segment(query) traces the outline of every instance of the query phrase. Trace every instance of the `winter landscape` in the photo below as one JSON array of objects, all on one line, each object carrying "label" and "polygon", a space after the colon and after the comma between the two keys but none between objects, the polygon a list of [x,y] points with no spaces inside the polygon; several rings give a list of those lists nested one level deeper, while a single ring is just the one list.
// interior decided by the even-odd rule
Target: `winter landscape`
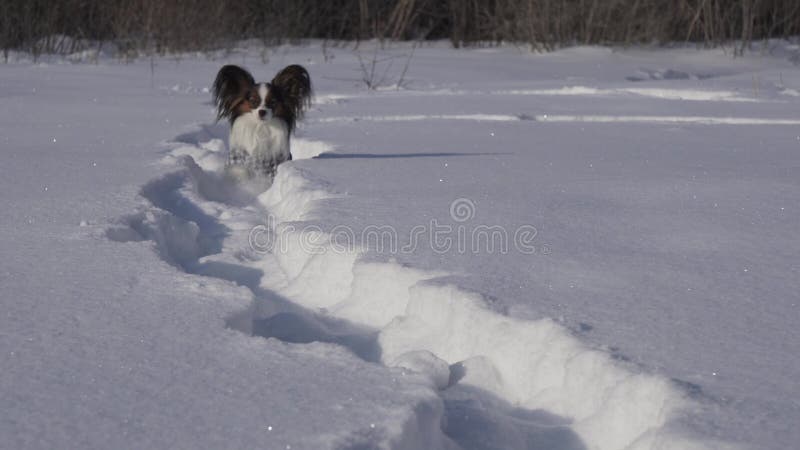
[{"label": "winter landscape", "polygon": [[[511,44],[455,50],[447,42],[341,44],[313,41],[267,48],[245,41],[230,51],[124,60],[102,52],[37,58],[15,52],[0,68],[0,130],[2,134],[0,250],[0,353],[0,447],[11,449],[94,448],[453,449],[615,450],[624,449],[790,449],[800,443],[800,239],[800,46],[780,40],[735,58],[729,49],[576,46],[541,54]],[[315,99],[291,142],[294,160],[281,165],[271,187],[233,182],[224,176],[229,124],[215,121],[209,87],[223,63],[245,66],[262,82],[290,63],[306,66],[314,83]]]}]

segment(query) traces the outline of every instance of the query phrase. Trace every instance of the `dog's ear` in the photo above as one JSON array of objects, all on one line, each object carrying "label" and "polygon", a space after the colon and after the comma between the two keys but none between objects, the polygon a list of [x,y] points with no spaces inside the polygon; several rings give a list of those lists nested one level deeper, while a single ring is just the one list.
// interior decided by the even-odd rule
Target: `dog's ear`
[{"label": "dog's ear", "polygon": [[226,65],[221,68],[217,75],[213,84],[212,92],[214,105],[217,109],[217,120],[225,118],[233,120],[236,107],[240,102],[245,100],[247,93],[255,84],[254,79],[250,73],[241,67],[234,65]]},{"label": "dog's ear", "polygon": [[306,108],[310,106],[312,93],[312,87],[310,77],[308,71],[303,67],[299,65],[290,65],[280,71],[273,79],[270,83],[270,87],[275,90],[277,99],[280,101],[288,114],[287,121],[290,131],[294,128],[295,121],[301,119]]}]

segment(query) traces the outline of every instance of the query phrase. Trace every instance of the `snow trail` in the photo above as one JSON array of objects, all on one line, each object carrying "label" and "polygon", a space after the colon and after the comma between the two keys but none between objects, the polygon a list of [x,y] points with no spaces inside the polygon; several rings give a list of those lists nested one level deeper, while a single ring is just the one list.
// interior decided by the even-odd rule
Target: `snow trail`
[{"label": "snow trail", "polygon": [[[523,89],[472,90],[456,89],[443,89],[412,91],[406,90],[399,93],[403,96],[445,97],[458,96],[470,96],[481,95],[504,96],[557,97],[561,96],[572,97],[641,97],[665,100],[705,102],[727,102],[758,103],[771,102],[768,100],[744,96],[737,92],[726,90],[709,90],[659,87],[655,88],[601,88],[576,85],[554,88]],[[335,105],[357,98],[366,98],[366,95],[343,94],[325,94],[317,97],[317,103]],[[390,98],[397,94],[390,91],[382,91],[381,95]]]},{"label": "snow trail", "polygon": [[[247,243],[253,228],[263,217],[264,211],[257,206],[250,190],[258,187],[238,186],[216,172],[203,170],[189,154],[208,156],[203,145],[193,148],[181,144],[171,151],[165,162],[177,165],[178,169],[146,183],[140,193],[151,205],[121,219],[106,230],[106,237],[116,242],[151,241],[162,259],[188,273],[229,281],[250,291],[252,300],[245,308],[232,311],[225,319],[225,326],[251,336],[275,338],[287,343],[306,344],[317,342],[333,344],[348,349],[355,355],[366,361],[378,362],[377,337],[373,331],[359,324],[318,313],[267,288],[285,284],[285,277],[273,256],[254,253]],[[418,402],[411,410],[400,408],[383,417],[376,417],[367,434],[349,436],[345,439],[331,437],[328,448],[381,448],[416,449],[420,448],[451,449],[456,447],[442,432],[441,425],[445,405],[433,394],[427,401]],[[307,155],[313,156],[320,143],[306,141]],[[206,162],[209,167],[216,167],[218,154]],[[232,290],[241,289],[231,285]]]},{"label": "snow trail", "polygon": [[343,123],[364,121],[369,122],[410,122],[435,120],[454,121],[501,122],[515,122],[519,121],[536,122],[570,123],[574,122],[593,123],[636,123],[669,124],[722,125],[761,125],[794,126],[800,125],[800,119],[777,118],[737,117],[686,116],[605,115],[523,114],[514,115],[493,114],[413,114],[409,115],[361,116],[338,116],[312,119],[319,123]]},{"label": "snow trail", "polygon": [[[425,428],[417,447],[442,448],[451,445],[441,439],[440,421],[448,436],[466,447],[482,448],[466,418],[486,413],[486,405],[497,404],[488,422],[504,432],[490,433],[492,445],[525,442],[532,448],[620,450],[624,449],[706,448],[701,440],[692,440],[671,422],[693,404],[686,393],[669,380],[635,370],[605,353],[583,344],[565,328],[551,320],[521,320],[496,313],[479,293],[465,291],[457,286],[436,281],[445,273],[426,272],[392,262],[362,262],[363,248],[340,249],[325,232],[299,227],[314,216],[315,204],[336,196],[329,187],[290,164],[282,165],[271,187],[256,198],[252,190],[231,184],[216,172],[221,166],[220,128],[204,127],[197,133],[179,137],[180,143],[163,160],[182,168],[146,184],[141,193],[156,208],[125,218],[130,231],[118,227],[106,233],[112,240],[152,239],[163,258],[189,273],[226,279],[251,290],[255,303],[227,319],[227,325],[244,333],[296,343],[326,342],[346,347],[364,360],[412,370],[428,380],[431,389],[439,390],[444,404],[423,406],[418,416],[404,419],[408,429],[394,437],[402,442]],[[293,151],[297,159],[311,158],[334,150],[328,143],[295,139]],[[519,413],[504,416],[499,412],[514,407],[536,417],[520,426]],[[483,398],[478,409],[469,402]],[[403,449],[406,443],[389,446]]]}]

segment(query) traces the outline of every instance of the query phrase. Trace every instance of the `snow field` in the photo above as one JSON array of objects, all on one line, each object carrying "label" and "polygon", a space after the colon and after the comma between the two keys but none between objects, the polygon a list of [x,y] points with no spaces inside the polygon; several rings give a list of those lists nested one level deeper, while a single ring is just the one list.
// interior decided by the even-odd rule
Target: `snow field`
[{"label": "snow field", "polygon": [[[0,441],[12,448],[55,448],[69,443],[86,448],[433,448],[558,450],[728,448],[729,441],[747,448],[786,449],[797,443],[797,292],[797,91],[800,81],[796,64],[779,53],[732,59],[720,51],[582,48],[533,55],[508,47],[455,51],[442,44],[418,49],[407,84],[368,91],[360,84],[354,48],[335,48],[336,60],[322,60],[318,45],[276,48],[267,63],[253,48],[209,60],[207,54],[145,61],[80,64],[11,62],[0,73],[0,127],[4,132],[2,247],[0,290],[3,305],[0,350],[7,362],[0,377]],[[284,165],[274,186],[236,185],[222,177],[227,124],[182,126],[212,120],[206,87],[221,63],[245,64],[263,79],[290,62],[309,66],[320,94],[292,146],[297,161]],[[473,200],[478,213],[468,226],[537,227],[537,245],[547,245],[552,254],[438,253],[424,244],[411,253],[385,254],[368,244],[340,248],[331,227],[388,224],[403,232],[447,215],[455,198]]]}]

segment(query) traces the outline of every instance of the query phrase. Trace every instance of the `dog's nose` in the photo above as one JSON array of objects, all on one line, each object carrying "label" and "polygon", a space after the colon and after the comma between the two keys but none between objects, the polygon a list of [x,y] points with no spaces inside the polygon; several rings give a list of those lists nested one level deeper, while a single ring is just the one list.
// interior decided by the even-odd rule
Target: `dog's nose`
[{"label": "dog's nose", "polygon": [[265,110],[258,110],[259,117],[263,118],[264,117],[266,116],[267,111]]}]

